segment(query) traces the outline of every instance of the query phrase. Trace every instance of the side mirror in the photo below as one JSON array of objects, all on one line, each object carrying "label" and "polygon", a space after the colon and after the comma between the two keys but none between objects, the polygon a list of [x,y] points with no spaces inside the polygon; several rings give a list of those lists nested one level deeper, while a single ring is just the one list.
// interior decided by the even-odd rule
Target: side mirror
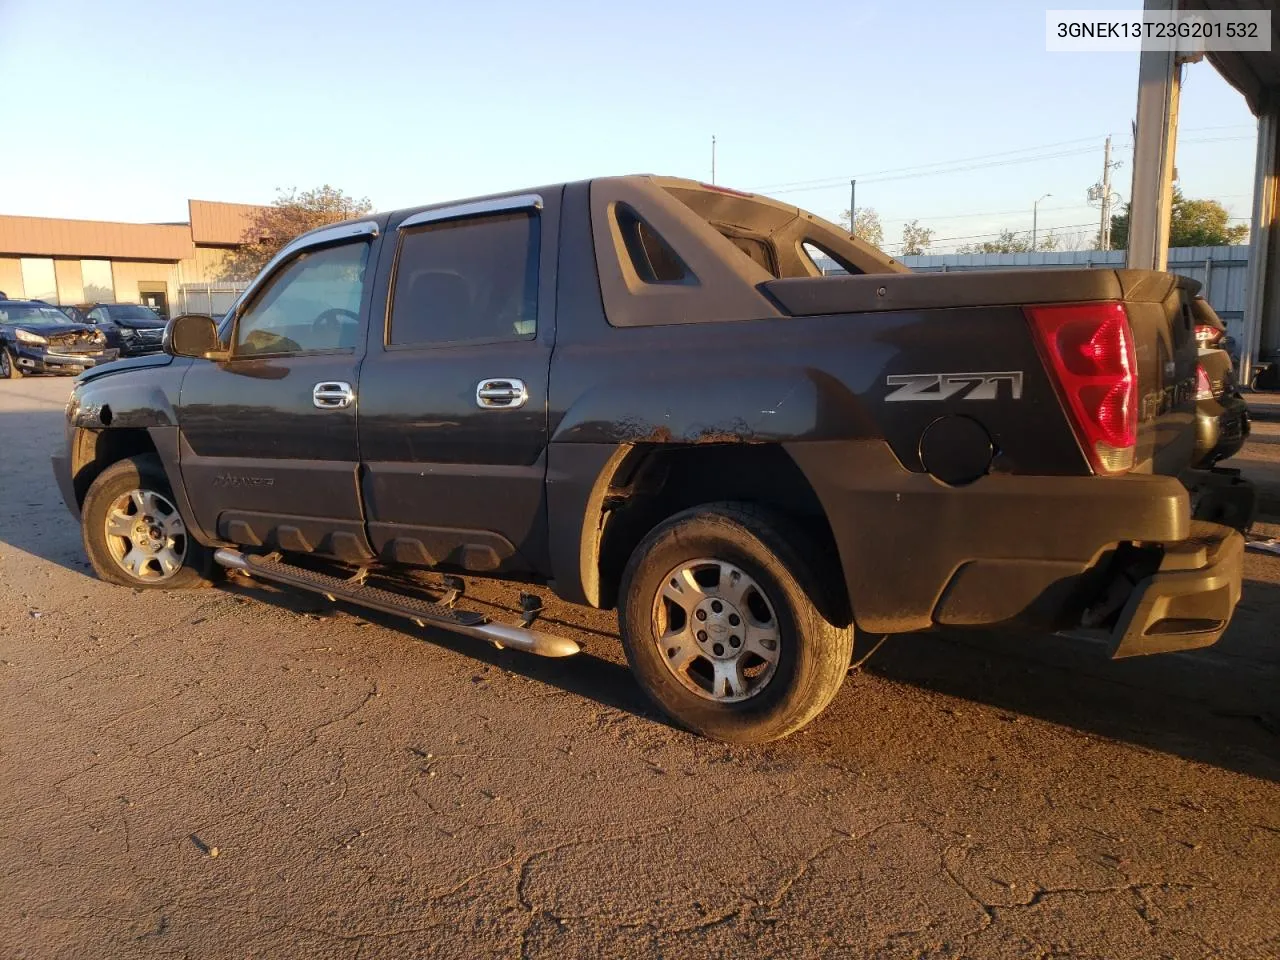
[{"label": "side mirror", "polygon": [[198,314],[185,314],[174,318],[166,326],[162,341],[165,352],[176,357],[188,357],[201,359],[218,357],[222,352],[216,325],[209,316]]}]

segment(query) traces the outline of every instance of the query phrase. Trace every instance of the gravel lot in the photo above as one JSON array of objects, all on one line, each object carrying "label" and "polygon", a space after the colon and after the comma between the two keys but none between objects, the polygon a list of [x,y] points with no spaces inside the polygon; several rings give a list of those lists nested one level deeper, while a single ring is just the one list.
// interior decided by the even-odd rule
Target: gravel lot
[{"label": "gravel lot", "polygon": [[[548,662],[246,582],[184,594],[137,593],[95,581],[50,475],[48,456],[59,441],[68,380],[0,382],[0,955],[10,958],[552,956],[1280,957],[1280,558],[1249,554],[1244,602],[1226,639],[1209,652],[1115,664],[1060,638],[1016,642],[979,635],[902,637],[886,643],[812,728],[764,751],[729,749],[670,728],[649,709],[623,667],[612,616],[548,603],[548,620],[586,644],[582,657]],[[473,603],[514,609],[514,590],[477,582]]]}]

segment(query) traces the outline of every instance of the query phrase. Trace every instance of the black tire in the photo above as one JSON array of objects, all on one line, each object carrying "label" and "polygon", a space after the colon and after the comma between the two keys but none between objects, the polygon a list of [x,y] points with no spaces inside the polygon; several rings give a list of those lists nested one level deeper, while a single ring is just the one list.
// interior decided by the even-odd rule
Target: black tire
[{"label": "black tire", "polygon": [[5,348],[0,348],[0,379],[10,379],[17,380],[23,378],[23,374],[16,362],[11,352]]},{"label": "black tire", "polygon": [[[85,497],[81,512],[82,535],[86,553],[98,577],[106,582],[142,589],[184,589],[209,585],[215,569],[210,550],[197,542],[185,529],[180,539],[175,537],[170,559],[180,553],[180,564],[173,573],[165,573],[159,559],[148,559],[140,577],[130,573],[118,558],[122,550],[127,557],[134,541],[107,535],[108,513],[134,490],[157,495],[164,500],[151,502],[172,507],[176,502],[162,465],[153,453],[125,459],[109,466],[94,480]],[[178,515],[175,508],[172,513],[161,512],[165,520]],[[139,521],[146,516],[138,512]]]},{"label": "black tire", "polygon": [[[688,729],[713,739],[740,744],[757,744],[785,737],[809,723],[833,700],[847,674],[854,643],[854,627],[837,627],[824,618],[819,609],[839,608],[818,592],[825,582],[804,558],[821,556],[799,529],[784,519],[746,504],[722,503],[697,507],[673,516],[651,531],[635,549],[624,571],[620,590],[619,617],[623,644],[630,666],[642,687],[663,712]],[[764,596],[779,639],[773,667],[755,667],[766,675],[757,692],[728,703],[689,689],[690,667],[681,675],[668,666],[659,638],[658,607],[667,576],[686,563],[709,557],[752,578]],[[714,665],[709,653],[697,655],[703,678],[693,677],[698,684],[719,682],[704,679]],[[706,633],[698,643],[705,651]]]}]

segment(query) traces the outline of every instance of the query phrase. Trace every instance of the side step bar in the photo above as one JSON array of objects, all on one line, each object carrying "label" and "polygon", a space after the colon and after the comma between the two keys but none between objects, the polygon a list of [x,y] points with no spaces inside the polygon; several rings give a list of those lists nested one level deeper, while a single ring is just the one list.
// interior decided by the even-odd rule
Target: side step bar
[{"label": "side step bar", "polygon": [[420,626],[433,626],[492,643],[499,648],[508,647],[547,657],[564,657],[579,653],[581,648],[575,641],[523,627],[492,623],[479,613],[455,610],[435,603],[348,581],[277,561],[224,548],[215,550],[214,559],[219,565],[267,580],[322,594],[333,600],[342,600],[409,619]]}]

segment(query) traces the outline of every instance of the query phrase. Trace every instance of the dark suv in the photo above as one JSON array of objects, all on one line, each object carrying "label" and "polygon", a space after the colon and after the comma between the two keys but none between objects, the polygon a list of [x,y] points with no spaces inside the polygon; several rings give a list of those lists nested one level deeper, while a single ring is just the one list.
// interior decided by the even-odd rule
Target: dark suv
[{"label": "dark suv", "polygon": [[161,352],[165,320],[149,307],[128,303],[98,303],[79,307],[86,315],[86,322],[97,326],[105,335],[109,346],[118,349],[121,357],[136,356]]}]

